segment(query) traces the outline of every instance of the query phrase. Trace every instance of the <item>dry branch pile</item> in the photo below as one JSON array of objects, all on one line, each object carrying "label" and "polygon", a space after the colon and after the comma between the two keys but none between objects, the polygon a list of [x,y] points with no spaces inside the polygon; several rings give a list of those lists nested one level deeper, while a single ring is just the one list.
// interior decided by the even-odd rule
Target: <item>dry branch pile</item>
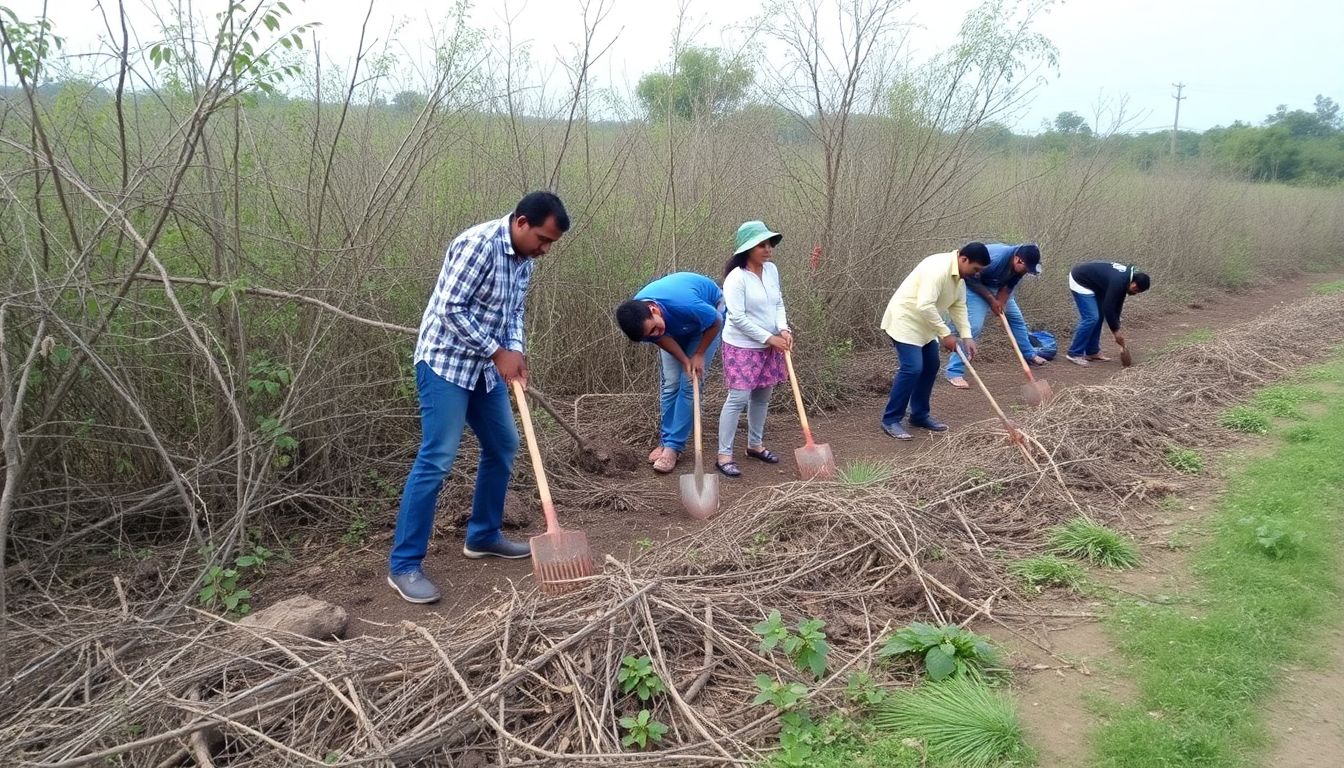
[{"label": "dry branch pile", "polygon": [[[6,650],[11,674],[0,688],[0,763],[65,767],[79,764],[178,765],[193,760],[233,766],[335,764],[706,765],[749,763],[768,747],[776,725],[772,708],[750,706],[757,673],[800,680],[792,666],[761,654],[750,628],[773,608],[789,619],[823,617],[833,648],[827,673],[811,695],[816,708],[844,707],[841,690],[849,670],[867,667],[884,630],[921,617],[954,622],[993,614],[994,600],[1011,592],[999,569],[1006,557],[1036,550],[1045,527],[1081,513],[1124,527],[1124,503],[1168,492],[1181,481],[1161,460],[1170,446],[1210,446],[1226,441],[1215,414],[1232,401],[1325,352],[1317,340],[1344,336],[1344,299],[1325,295],[1230,330],[1211,343],[1175,350],[1159,364],[1129,369],[1105,386],[1073,388],[1020,423],[1034,441],[1035,470],[991,427],[961,430],[885,481],[861,486],[789,483],[725,511],[707,528],[624,563],[608,558],[604,572],[582,591],[562,599],[545,599],[529,591],[473,615],[406,625],[398,636],[337,642],[254,636],[247,630],[185,610],[156,621],[53,589],[15,594]],[[623,752],[617,720],[639,707],[615,683],[622,656],[647,654],[668,688],[651,707],[670,730],[658,751]],[[903,671],[885,668],[882,678],[898,683]]]}]

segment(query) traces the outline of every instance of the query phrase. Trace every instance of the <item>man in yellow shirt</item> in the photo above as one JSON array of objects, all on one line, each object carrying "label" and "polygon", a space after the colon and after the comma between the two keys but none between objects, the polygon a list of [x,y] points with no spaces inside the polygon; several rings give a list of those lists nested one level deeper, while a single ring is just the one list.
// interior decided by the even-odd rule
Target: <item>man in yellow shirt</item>
[{"label": "man in yellow shirt", "polygon": [[931,255],[921,261],[904,280],[891,299],[882,318],[881,327],[894,344],[899,363],[882,423],[883,432],[894,438],[907,441],[913,436],[900,424],[909,408],[909,425],[937,432],[947,431],[947,425],[933,419],[930,413],[930,398],[940,365],[939,344],[950,352],[957,348],[957,338],[944,320],[944,314],[950,316],[960,335],[965,353],[973,358],[976,348],[967,312],[965,280],[979,274],[991,261],[984,243],[971,242],[954,252]]}]

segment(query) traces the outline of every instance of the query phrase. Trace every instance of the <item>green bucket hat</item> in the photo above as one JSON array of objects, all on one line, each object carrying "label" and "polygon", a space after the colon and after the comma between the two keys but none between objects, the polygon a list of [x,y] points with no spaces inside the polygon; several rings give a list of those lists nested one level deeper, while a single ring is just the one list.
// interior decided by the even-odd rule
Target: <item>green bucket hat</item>
[{"label": "green bucket hat", "polygon": [[782,240],[782,234],[776,233],[767,228],[763,221],[756,220],[743,223],[737,230],[735,240],[736,244],[734,254],[737,255],[747,251],[769,238],[772,246],[777,246]]}]

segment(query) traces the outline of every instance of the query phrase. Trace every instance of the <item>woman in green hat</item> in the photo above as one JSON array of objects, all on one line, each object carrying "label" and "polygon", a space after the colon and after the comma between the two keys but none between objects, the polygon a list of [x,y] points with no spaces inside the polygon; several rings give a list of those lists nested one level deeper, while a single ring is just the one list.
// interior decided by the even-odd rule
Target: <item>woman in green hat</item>
[{"label": "woman in green hat", "polygon": [[774,248],[782,241],[782,235],[769,230],[762,221],[749,221],[739,227],[736,234],[735,253],[726,263],[723,290],[727,314],[722,336],[722,360],[728,395],[720,415],[718,454],[715,467],[725,476],[738,477],[742,473],[733,457],[733,441],[742,411],[747,410],[748,429],[747,456],[772,464],[780,462],[779,456],[766,448],[763,443],[766,412],[773,386],[788,379],[783,353],[792,347],[793,337],[788,327],[778,271],[771,261]]}]

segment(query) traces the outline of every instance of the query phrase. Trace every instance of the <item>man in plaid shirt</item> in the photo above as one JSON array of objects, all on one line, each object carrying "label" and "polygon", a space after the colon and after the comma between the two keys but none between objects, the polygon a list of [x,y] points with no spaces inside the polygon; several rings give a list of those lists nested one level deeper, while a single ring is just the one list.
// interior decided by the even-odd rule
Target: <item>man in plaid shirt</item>
[{"label": "man in plaid shirt", "polygon": [[464,428],[469,426],[480,443],[481,455],[463,552],[466,557],[524,558],[530,556],[529,544],[507,540],[501,535],[504,500],[519,443],[507,384],[519,379],[525,386],[528,372],[523,339],[525,299],[536,257],[544,256],[569,227],[569,217],[559,197],[547,192],[533,192],[521,199],[512,215],[472,227],[457,237],[449,246],[433,293],[423,315],[414,356],[423,438],[402,496],[389,563],[388,583],[409,603],[437,602],[441,593],[422,571],[442,481],[452,466]]}]

